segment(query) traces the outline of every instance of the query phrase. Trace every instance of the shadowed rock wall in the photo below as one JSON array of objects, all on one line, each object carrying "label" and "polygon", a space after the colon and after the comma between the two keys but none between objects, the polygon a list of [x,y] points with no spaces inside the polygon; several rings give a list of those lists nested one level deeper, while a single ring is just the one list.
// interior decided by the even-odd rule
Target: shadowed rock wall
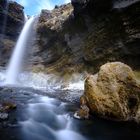
[{"label": "shadowed rock wall", "polygon": [[14,46],[20,33],[24,23],[24,16],[23,7],[15,2],[9,1],[11,2],[7,2],[6,0],[1,0],[0,3],[0,57],[1,61],[0,64],[1,66],[5,66],[9,60],[10,57]]},{"label": "shadowed rock wall", "polygon": [[38,34],[37,41],[37,45],[39,49],[34,56],[39,56],[39,60],[34,63],[35,67],[38,69],[51,72],[53,71],[60,72],[66,72],[71,73],[75,71],[81,72],[85,70],[89,72],[93,71],[96,72],[100,66],[106,62],[111,61],[121,61],[126,63],[135,68],[140,69],[140,46],[139,48],[140,42],[140,0],[135,0],[131,1],[131,0],[122,1],[112,0],[107,1],[103,0],[72,0],[72,7],[71,4],[57,7],[52,11],[43,10],[41,14],[37,28]]}]

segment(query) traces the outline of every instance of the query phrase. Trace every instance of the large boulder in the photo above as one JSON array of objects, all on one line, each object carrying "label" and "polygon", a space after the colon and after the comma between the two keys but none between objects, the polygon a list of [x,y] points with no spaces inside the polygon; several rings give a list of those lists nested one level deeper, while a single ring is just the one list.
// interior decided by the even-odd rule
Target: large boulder
[{"label": "large boulder", "polygon": [[80,98],[86,100],[83,102],[81,102],[81,106],[85,104],[90,108],[90,112],[97,114],[101,117],[107,118],[108,119],[125,121],[132,120],[140,121],[140,85],[139,85],[131,68],[125,64],[124,64],[120,62],[114,62],[110,63],[106,63],[105,65],[101,66],[98,74],[88,76],[85,82],[85,88],[84,95]]}]

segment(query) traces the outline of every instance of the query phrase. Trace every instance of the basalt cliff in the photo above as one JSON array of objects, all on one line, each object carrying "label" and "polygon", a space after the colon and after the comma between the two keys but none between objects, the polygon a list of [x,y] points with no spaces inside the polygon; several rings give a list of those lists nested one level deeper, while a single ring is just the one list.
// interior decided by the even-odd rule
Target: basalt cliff
[{"label": "basalt cliff", "polygon": [[33,62],[35,70],[42,70],[48,72],[64,72],[69,73],[86,71],[94,73],[98,70],[101,65],[107,62],[120,61],[125,63],[136,69],[140,68],[140,29],[140,0],[107,0],[109,1],[101,0],[72,0],[72,4],[65,5],[61,6],[56,6],[54,10],[50,11],[46,10],[42,10],[38,23],[37,27],[37,31],[36,46],[38,49],[34,54],[34,56],[39,56],[37,60]]},{"label": "basalt cliff", "polygon": [[[106,62],[119,61],[123,62],[129,65],[133,68],[138,69],[140,68],[140,60],[139,62],[140,54],[140,14],[140,0],[107,0],[109,1],[101,0],[72,0],[71,4],[64,5],[60,6],[55,6],[54,10],[50,11],[43,9],[38,19],[38,22],[36,26],[36,37],[33,39],[35,42],[32,47],[35,50],[32,56],[31,63],[34,71],[41,71],[53,73],[55,72],[60,73],[66,73],[81,72],[85,71],[89,72],[94,73],[98,71],[100,66]],[[0,35],[1,39],[0,41],[1,53],[0,57],[3,58],[0,62],[1,66],[6,66],[16,41],[23,26],[24,22],[24,18],[23,7],[18,4],[10,1],[8,5],[6,0],[2,0],[0,4]]]},{"label": "basalt cliff", "polygon": [[19,35],[24,24],[24,16],[23,7],[17,3],[15,2],[5,0],[1,0],[0,3],[0,61],[1,59],[0,64],[2,66],[6,66],[10,58],[11,54],[16,42]]}]

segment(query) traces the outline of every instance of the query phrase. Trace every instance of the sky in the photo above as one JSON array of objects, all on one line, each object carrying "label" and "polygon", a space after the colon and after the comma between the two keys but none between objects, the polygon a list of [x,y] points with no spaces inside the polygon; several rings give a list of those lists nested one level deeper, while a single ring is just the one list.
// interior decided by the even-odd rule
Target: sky
[{"label": "sky", "polygon": [[52,10],[55,6],[56,5],[60,5],[65,4],[70,2],[72,0],[12,0],[15,1],[22,5],[23,7],[24,5],[24,10],[27,15],[36,15],[40,13],[41,9],[43,9]]}]

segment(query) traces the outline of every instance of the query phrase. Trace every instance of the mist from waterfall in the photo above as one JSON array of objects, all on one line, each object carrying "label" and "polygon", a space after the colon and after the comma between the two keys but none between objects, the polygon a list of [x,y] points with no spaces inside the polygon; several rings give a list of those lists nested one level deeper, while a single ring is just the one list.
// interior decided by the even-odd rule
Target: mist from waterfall
[{"label": "mist from waterfall", "polygon": [[19,74],[21,71],[22,64],[22,60],[24,59],[25,52],[27,44],[27,42],[29,39],[31,31],[31,27],[32,27],[35,20],[35,17],[31,17],[25,24],[22,30],[16,45],[11,58],[10,61],[10,62],[7,68],[6,77],[6,84],[10,84],[13,85],[17,83],[17,81]]}]

